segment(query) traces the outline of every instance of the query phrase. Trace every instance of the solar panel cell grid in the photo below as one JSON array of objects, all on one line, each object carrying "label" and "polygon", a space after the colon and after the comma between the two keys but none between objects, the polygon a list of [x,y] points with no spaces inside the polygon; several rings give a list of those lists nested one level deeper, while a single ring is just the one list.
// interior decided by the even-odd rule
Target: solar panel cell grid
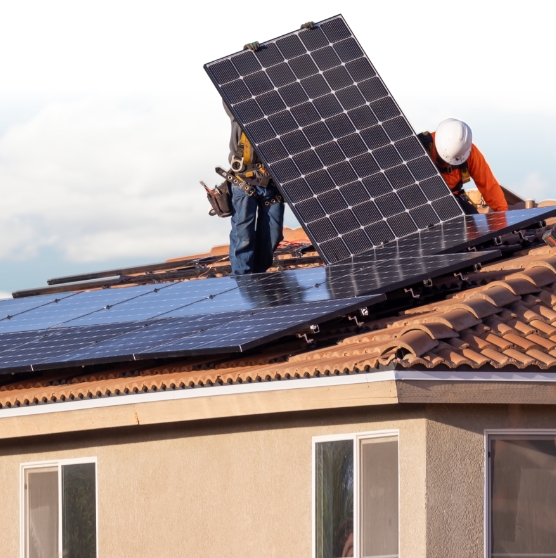
[{"label": "solar panel cell grid", "polygon": [[[452,196],[444,182],[420,188],[419,182],[432,178],[441,179],[402,113],[341,16],[320,23],[312,30],[304,29],[264,44],[259,52],[242,52],[206,65],[207,70],[279,183],[295,213],[319,245],[319,249],[327,262],[335,262],[339,252],[337,241],[329,254],[321,244],[337,237],[350,255],[380,245],[384,238],[398,238],[423,228],[424,215],[434,216],[433,221],[446,220],[463,215],[459,206],[450,202],[431,204],[435,200]],[[363,201],[362,187],[368,200],[405,187],[406,191],[396,202],[376,201],[385,211],[374,213],[362,220],[377,219],[375,227],[358,235],[357,246],[350,245],[344,231],[350,231],[354,221],[361,222],[353,208],[353,202]],[[307,187],[317,198],[327,192],[325,201],[306,203],[308,196]],[[316,218],[319,206],[325,209],[329,225]],[[352,196],[343,193],[349,183],[357,190]],[[406,215],[390,222],[390,218],[400,213],[399,203]],[[336,187],[342,187],[342,203],[337,193],[329,194]],[[362,234],[367,235],[368,242],[361,242]],[[346,225],[340,226],[340,219],[347,219]],[[419,206],[423,211],[412,214]],[[354,214],[349,219],[346,209]],[[407,190],[416,190],[413,196]]]}]

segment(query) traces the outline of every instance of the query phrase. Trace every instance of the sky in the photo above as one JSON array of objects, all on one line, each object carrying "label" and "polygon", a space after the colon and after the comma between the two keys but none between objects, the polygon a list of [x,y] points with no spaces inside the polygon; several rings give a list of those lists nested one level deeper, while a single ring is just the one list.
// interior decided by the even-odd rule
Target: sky
[{"label": "sky", "polygon": [[[219,182],[213,167],[227,165],[229,122],[217,93],[202,64],[240,50],[245,42],[268,40],[293,30],[306,21],[317,21],[342,13],[416,131],[433,130],[441,120],[453,116],[471,125],[474,141],[486,157],[501,183],[524,197],[539,200],[556,197],[556,106],[553,100],[556,81],[552,62],[556,41],[553,24],[556,8],[548,1],[406,1],[283,1],[249,4],[249,16],[236,3],[121,0],[39,1],[0,2],[0,263],[0,299],[15,290],[46,285],[47,278],[149,262],[207,251],[214,245],[228,244],[229,220],[208,216],[208,204],[199,181],[212,185]],[[299,226],[290,211],[286,211],[286,226]]]}]

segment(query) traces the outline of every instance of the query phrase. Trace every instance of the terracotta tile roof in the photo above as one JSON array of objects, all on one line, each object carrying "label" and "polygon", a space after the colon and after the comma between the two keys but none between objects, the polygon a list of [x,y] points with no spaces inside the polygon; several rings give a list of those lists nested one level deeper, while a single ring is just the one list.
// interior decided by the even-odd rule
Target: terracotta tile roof
[{"label": "terracotta tile roof", "polygon": [[314,337],[314,343],[307,344],[304,339],[276,342],[251,354],[234,357],[224,355],[192,358],[154,367],[150,364],[127,363],[102,372],[84,374],[75,370],[54,372],[24,381],[16,381],[0,387],[0,408],[168,390],[188,389],[216,385],[277,380],[367,372],[388,368],[463,370],[517,369],[535,371],[550,369],[556,371],[556,249],[542,247],[523,252],[520,256],[487,266],[481,271],[470,275],[468,279],[474,286],[449,295],[444,299],[408,309],[379,319],[370,319],[359,326],[347,321],[330,327]]}]

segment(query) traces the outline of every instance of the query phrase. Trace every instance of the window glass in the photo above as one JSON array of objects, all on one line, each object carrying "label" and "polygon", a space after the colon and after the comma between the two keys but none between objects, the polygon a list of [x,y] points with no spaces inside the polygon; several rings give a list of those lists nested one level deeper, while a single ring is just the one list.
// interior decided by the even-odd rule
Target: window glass
[{"label": "window glass", "polygon": [[343,441],[316,443],[316,554],[318,558],[329,558],[352,557],[354,542],[353,538],[354,452],[352,439]]},{"label": "window glass", "polygon": [[398,557],[398,443],[396,437],[362,439],[361,444],[360,458],[361,462],[360,469],[361,549],[363,558],[380,557]]},{"label": "window glass", "polygon": [[96,509],[95,486],[95,463],[85,463],[83,464],[62,465],[62,501],[63,523],[63,558],[96,558]]},{"label": "window glass", "polygon": [[490,486],[490,529],[491,535],[490,550],[493,557],[514,557],[531,558],[535,556],[556,556],[556,440],[554,436],[500,436],[490,440]]},{"label": "window glass", "polygon": [[57,468],[45,468],[43,469],[30,469],[26,471],[25,480],[25,495],[27,508],[25,516],[26,528],[25,544],[27,558],[34,558],[53,557],[58,556],[58,473]]}]

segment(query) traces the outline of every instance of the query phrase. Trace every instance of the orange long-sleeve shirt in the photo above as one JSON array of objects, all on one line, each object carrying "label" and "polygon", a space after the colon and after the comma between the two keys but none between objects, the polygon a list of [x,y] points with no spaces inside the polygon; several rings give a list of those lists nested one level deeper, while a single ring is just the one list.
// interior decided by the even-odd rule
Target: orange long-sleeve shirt
[{"label": "orange long-sleeve shirt", "polygon": [[[467,160],[468,170],[471,177],[474,181],[483,198],[488,206],[495,211],[503,211],[508,210],[508,206],[501,188],[493,173],[481,152],[473,143],[472,145],[471,152]],[[450,173],[438,166],[438,168],[445,181],[452,190],[459,184],[462,179],[462,174],[460,168],[451,168]],[[433,140],[431,147],[431,157],[434,163],[437,164],[437,153],[435,145]],[[435,134],[434,132],[431,135],[434,141]]]}]

